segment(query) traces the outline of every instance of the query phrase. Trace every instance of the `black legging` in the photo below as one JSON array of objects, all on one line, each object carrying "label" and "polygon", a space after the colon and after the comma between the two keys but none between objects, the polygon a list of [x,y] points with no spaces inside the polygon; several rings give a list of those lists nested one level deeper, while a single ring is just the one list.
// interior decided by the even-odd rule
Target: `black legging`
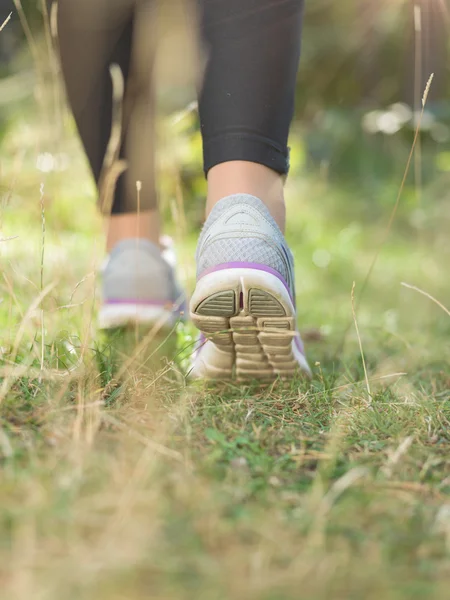
[{"label": "black legging", "polygon": [[[294,107],[295,86],[299,57],[303,0],[196,0],[200,15],[201,36],[206,52],[207,61],[199,102],[200,123],[203,140],[205,173],[215,165],[228,161],[241,160],[263,164],[280,173],[287,173],[289,166],[287,140]],[[151,92],[153,0],[58,0],[58,37],[63,70],[69,100],[95,179],[99,183],[111,129],[113,107],[111,78],[109,68],[112,63],[118,64],[124,74],[126,98],[120,157],[127,161],[128,170],[117,182],[112,209],[113,213],[135,212],[136,208],[136,180],[142,181],[141,210],[150,209],[156,206],[153,155],[153,96]],[[142,59],[134,61],[134,50],[138,45],[145,50],[139,53]]]}]

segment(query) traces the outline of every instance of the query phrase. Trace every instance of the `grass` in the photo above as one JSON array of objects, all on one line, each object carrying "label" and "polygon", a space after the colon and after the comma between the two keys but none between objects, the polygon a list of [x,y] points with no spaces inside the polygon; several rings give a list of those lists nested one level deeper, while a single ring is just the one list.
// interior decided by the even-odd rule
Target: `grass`
[{"label": "grass", "polygon": [[[440,180],[423,190],[422,206],[415,205],[413,190],[406,189],[393,230],[382,250],[365,293],[358,304],[357,319],[371,393],[367,393],[363,363],[352,315],[352,284],[356,281],[356,297],[384,235],[389,215],[353,191],[330,185],[324,178],[294,169],[287,191],[290,205],[289,236],[297,261],[299,314],[314,372],[313,382],[298,381],[270,386],[208,386],[186,382],[183,370],[194,332],[184,325],[168,340],[157,336],[165,351],[153,354],[154,336],[135,353],[134,335],[101,337],[94,326],[98,298],[95,271],[102,259],[103,242],[92,186],[73,134],[62,142],[58,157],[62,171],[40,172],[54,146],[45,126],[32,116],[18,117],[4,143],[3,182],[2,239],[2,271],[0,286],[1,371],[0,406],[0,586],[2,599],[221,599],[278,600],[447,598],[450,579],[450,420],[449,317],[436,303],[400,283],[417,286],[448,306],[448,181]],[[169,226],[178,243],[181,277],[192,290],[195,231],[183,232],[176,219]],[[163,169],[165,209],[168,213],[178,192]],[[180,134],[179,168],[197,138]],[[399,183],[386,181],[384,194],[394,205]],[[41,223],[45,208],[45,239]]]}]

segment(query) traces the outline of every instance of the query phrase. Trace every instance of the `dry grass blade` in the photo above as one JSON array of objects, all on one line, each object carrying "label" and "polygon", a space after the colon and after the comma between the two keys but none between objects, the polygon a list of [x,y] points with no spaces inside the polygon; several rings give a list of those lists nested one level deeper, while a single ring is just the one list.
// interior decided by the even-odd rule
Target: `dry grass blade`
[{"label": "dry grass blade", "polygon": [[402,282],[401,285],[406,288],[416,291],[431,300],[445,312],[450,316],[450,310],[446,308],[443,304],[431,295],[425,291],[415,286]]},{"label": "dry grass blade", "polygon": [[[56,281],[46,286],[30,305],[18,329],[12,351],[11,355],[13,364],[15,362],[21,342],[27,326],[33,314],[47,295],[53,290],[56,285]],[[6,376],[3,381],[0,390],[0,404],[2,403],[11,385],[14,378],[13,376]]]},{"label": "dry grass blade", "polygon": [[170,448],[143,435],[134,429],[129,425],[115,418],[111,415],[106,413],[102,413],[102,418],[105,422],[109,422],[117,428],[123,430],[153,451],[165,457],[173,459],[180,463],[184,463],[183,455],[179,452]]},{"label": "dry grass blade", "polygon": [[28,44],[33,57],[37,68],[39,68],[39,56],[38,47],[34,38],[29,24],[22,4],[21,0],[13,0],[14,5],[17,11],[19,18],[21,24]]},{"label": "dry grass blade", "polygon": [[360,297],[361,298],[364,292],[380,254],[388,238],[399,207],[400,201],[405,185],[416,146],[418,142],[420,134],[425,105],[434,75],[435,74],[431,74],[426,86],[422,102],[422,107],[416,127],[413,141],[407,161],[400,187],[398,192],[397,197],[381,242],[374,257],[362,286]]},{"label": "dry grass blade", "polygon": [[3,30],[10,20],[12,16],[12,11],[8,16],[3,22],[0,26],[0,33]]},{"label": "dry grass blade", "polygon": [[412,444],[414,440],[414,436],[407,436],[399,445],[396,450],[390,453],[387,463],[381,468],[381,470],[387,479],[392,477],[394,469],[401,459],[407,452]]},{"label": "dry grass blade", "polygon": [[44,270],[45,248],[46,225],[45,214],[45,204],[44,185],[45,184],[41,183],[40,188],[40,196],[41,218],[41,234],[42,232],[41,241],[41,252],[40,275],[40,290],[42,291],[44,287]]},{"label": "dry grass blade", "polygon": [[425,107],[428,96],[431,86],[434,76],[434,74],[432,73],[429,78],[426,85],[424,93],[422,99],[422,105],[423,109]]},{"label": "dry grass blade", "polygon": [[[141,201],[142,181],[136,181],[137,207],[136,237],[136,256],[140,255],[139,254],[141,225]],[[135,328],[135,345],[137,346],[139,342],[139,326],[138,319],[136,319]],[[136,280],[139,276],[138,270],[140,265],[136,264],[135,266],[136,272]]]},{"label": "dry grass blade", "polygon": [[364,467],[355,467],[334,482],[323,500],[325,509],[328,512],[340,496],[349,488],[362,478],[368,476],[369,470]]},{"label": "dry grass blade", "polygon": [[[416,114],[420,109],[422,82],[423,45],[422,40],[422,11],[419,5],[415,3],[414,8],[415,49],[414,88],[414,110]],[[419,204],[421,203],[422,191],[422,157],[421,136],[419,135],[415,151],[415,156],[414,167],[416,196]],[[423,96],[422,97],[422,107],[424,107]]]},{"label": "dry grass blade", "polygon": [[353,318],[359,345],[362,362],[364,371],[365,381],[369,399],[370,403],[372,400],[370,385],[368,376],[364,354],[358,325],[357,320],[355,308],[355,302],[354,293],[356,285],[354,281],[353,283],[351,295],[352,309]]},{"label": "dry grass blade", "polygon": [[[403,176],[396,199],[395,203],[393,208],[386,228],[380,243],[376,251],[367,273],[362,284],[358,299],[356,305],[361,301],[381,252],[386,243],[396,216],[411,164],[419,138],[424,111],[430,88],[433,80],[434,74],[432,73],[429,78],[426,86],[422,100],[422,107],[416,127],[413,142],[408,157]],[[342,340],[337,350],[337,354],[340,354],[345,343],[346,337],[351,326],[351,321],[350,321],[342,336]]]},{"label": "dry grass blade", "polygon": [[[40,289],[41,294],[44,288],[44,271],[45,249],[46,226],[45,213],[45,204],[44,183],[41,183],[40,188],[41,221],[42,231],[42,244],[41,253],[40,276]],[[45,335],[45,317],[43,308],[41,308],[41,372],[44,368]]]},{"label": "dry grass blade", "polygon": [[123,160],[119,160],[119,156],[122,137],[122,130],[124,103],[125,83],[122,71],[117,64],[112,64],[110,68],[110,74],[112,83],[113,109],[111,132],[103,164],[101,178],[99,186],[99,205],[101,210],[104,215],[109,215],[111,212],[114,193],[117,181],[120,176],[127,168],[127,163]]}]

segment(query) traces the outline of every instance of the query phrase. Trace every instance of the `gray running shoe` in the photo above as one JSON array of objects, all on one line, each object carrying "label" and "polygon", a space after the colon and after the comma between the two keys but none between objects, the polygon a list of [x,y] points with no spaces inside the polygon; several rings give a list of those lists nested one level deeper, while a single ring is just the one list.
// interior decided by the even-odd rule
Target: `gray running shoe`
[{"label": "gray running shoe", "polygon": [[99,325],[102,330],[136,324],[151,325],[158,322],[171,327],[179,319],[185,308],[184,296],[176,281],[174,267],[167,258],[166,254],[148,240],[140,239],[128,239],[119,243],[112,251],[103,270],[103,302],[99,315]]},{"label": "gray running shoe", "polygon": [[215,206],[205,224],[199,240],[197,252],[197,285],[190,303],[191,318],[202,334],[191,374],[197,378],[229,379],[234,376],[242,380],[288,378],[300,371],[310,377],[311,372],[305,356],[303,344],[297,329],[295,301],[294,266],[293,256],[286,243],[284,236],[264,204],[256,196],[237,194],[223,199]]}]

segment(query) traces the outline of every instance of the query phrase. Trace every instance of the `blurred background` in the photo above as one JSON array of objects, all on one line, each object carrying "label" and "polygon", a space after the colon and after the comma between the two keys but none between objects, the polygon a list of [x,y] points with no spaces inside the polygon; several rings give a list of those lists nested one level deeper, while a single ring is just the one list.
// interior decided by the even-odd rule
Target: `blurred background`
[{"label": "blurred background", "polygon": [[[393,227],[374,270],[372,289],[366,302],[368,323],[376,310],[378,322],[395,329],[406,314],[412,322],[416,315],[399,284],[404,279],[448,299],[446,266],[450,257],[448,238],[450,174],[450,35],[450,4],[448,0],[344,0],[317,0],[306,3],[303,44],[295,117],[290,141],[292,165],[287,191],[291,209],[288,232],[295,251],[304,302],[299,307],[303,322],[331,332],[349,311],[349,295],[353,279],[361,284],[384,238],[408,160],[427,82],[434,72],[421,123],[421,129]],[[47,258],[61,271],[75,246],[79,257],[88,257],[100,226],[95,209],[96,193],[65,102],[44,3],[39,0],[0,0],[0,21],[12,13],[11,19],[0,33],[0,142],[2,146],[2,237],[14,236],[25,227],[29,233],[24,244],[9,244],[3,255],[13,253],[23,269],[26,262],[21,253],[30,254],[27,244],[40,243],[41,229],[40,186],[44,181],[48,244],[53,238],[60,250]],[[190,21],[183,1],[159,1],[159,47],[156,74],[158,86],[158,153],[160,201],[168,229],[181,249],[181,273],[188,286],[192,283],[195,236],[202,222],[205,185],[201,167],[201,142],[195,102],[195,44],[186,24]],[[335,298],[333,305],[315,302],[318,295]],[[87,270],[86,262],[76,277]],[[400,298],[408,304],[403,311]]]},{"label": "blurred background", "polygon": [[[0,599],[102,599],[271,600],[344,598],[350,600],[447,600],[449,593],[450,293],[450,153],[449,0],[307,0],[295,119],[290,139],[292,168],[286,187],[288,207],[287,237],[295,255],[299,322],[314,373],[313,381],[255,391],[237,386],[219,390],[187,385],[174,352],[157,375],[141,372],[149,366],[141,347],[120,353],[127,369],[116,376],[114,348],[97,329],[98,270],[104,259],[104,231],[96,206],[96,191],[65,100],[44,0],[0,0],[0,23],[13,14],[0,33],[0,529]],[[174,238],[182,282],[190,292],[195,278],[194,249],[203,218],[205,186],[194,82],[199,63],[184,0],[159,0],[157,152],[159,198],[167,232]],[[194,333],[189,324],[177,328],[179,347],[191,353]],[[407,168],[427,82],[433,74],[411,163]],[[354,326],[351,294],[354,283],[359,337]],[[441,306],[415,289],[402,286],[403,281],[436,298]],[[367,394],[362,347],[372,394]]]},{"label": "blurred background", "polygon": [[[378,2],[371,0],[347,0],[338,3],[331,0],[317,0],[306,4],[302,59],[298,82],[297,111],[295,133],[303,136],[305,155],[301,158],[312,168],[327,168],[329,174],[342,180],[348,180],[373,190],[373,180],[398,174],[398,160],[403,161],[402,146],[408,149],[427,80],[434,73],[422,127],[425,150],[433,148],[439,152],[449,147],[450,133],[448,126],[450,115],[448,99],[450,90],[449,41],[450,10],[448,0],[397,0]],[[42,0],[0,0],[0,18],[5,19],[12,12],[11,20],[0,35],[0,56],[4,90],[17,80],[7,79],[26,68],[34,68],[31,59],[41,60],[40,70],[45,72],[51,64],[42,49],[46,8]],[[182,0],[159,1],[162,26],[160,31],[163,42],[164,69],[172,80],[162,93],[170,100],[163,105],[172,110],[182,103],[193,88],[186,85],[186,61],[191,57],[185,46],[193,43],[186,36]],[[437,172],[447,171],[446,155],[435,160],[425,151],[425,183]],[[31,86],[3,94],[1,102],[4,107],[11,99],[33,93]],[[28,42],[33,36],[34,48],[27,44],[24,27],[29,28]],[[7,121],[8,111],[4,108],[3,120]]]}]

